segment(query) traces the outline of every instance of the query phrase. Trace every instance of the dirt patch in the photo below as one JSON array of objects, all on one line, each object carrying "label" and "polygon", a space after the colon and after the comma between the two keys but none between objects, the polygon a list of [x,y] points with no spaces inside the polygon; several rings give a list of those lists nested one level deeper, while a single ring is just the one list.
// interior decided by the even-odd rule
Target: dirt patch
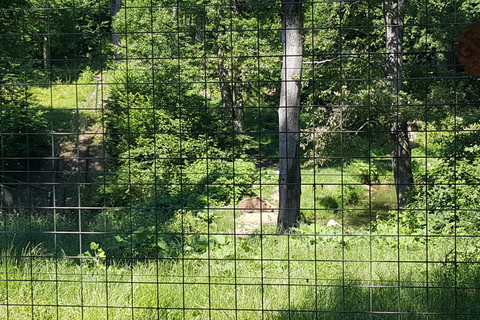
[{"label": "dirt patch", "polygon": [[262,224],[276,224],[278,217],[278,212],[256,212],[252,213],[245,213],[236,219],[235,220],[236,230],[236,234],[240,235],[244,235],[252,233],[256,229]]}]

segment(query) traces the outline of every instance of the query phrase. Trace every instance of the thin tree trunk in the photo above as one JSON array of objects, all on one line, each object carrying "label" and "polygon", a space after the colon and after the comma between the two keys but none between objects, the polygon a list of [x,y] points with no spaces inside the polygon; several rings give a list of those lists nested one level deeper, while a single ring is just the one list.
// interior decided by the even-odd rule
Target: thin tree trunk
[{"label": "thin tree trunk", "polygon": [[[385,76],[392,81],[394,94],[398,96],[403,87],[403,63],[402,59],[403,45],[403,35],[405,8],[405,4],[406,0],[383,0],[382,7],[386,31],[386,39],[387,61],[385,69]],[[402,117],[397,98],[397,103],[394,103],[395,110],[393,114],[393,122],[391,128],[392,156],[392,165],[397,195],[398,207],[401,208],[406,206],[407,202],[405,192],[408,187],[413,184],[413,178],[411,166],[411,149],[409,143],[408,123]]]},{"label": "thin tree trunk", "polygon": [[178,6],[173,6],[172,9],[172,20],[174,23],[178,15]]},{"label": "thin tree trunk", "polygon": [[224,62],[225,58],[222,55],[222,48],[220,47],[218,51],[218,56],[219,60],[218,65],[218,73],[220,90],[221,96],[222,104],[224,111],[225,119],[230,120],[233,116],[234,103],[231,85],[229,79],[228,80],[229,73],[225,66]]},{"label": "thin tree trunk", "polygon": [[195,17],[195,26],[196,28],[195,39],[198,43],[202,43],[204,40],[205,28],[205,24],[206,18],[204,9],[200,10],[199,10]]},{"label": "thin tree trunk", "polygon": [[225,65],[225,58],[222,54],[223,49],[221,46],[218,51],[218,56],[219,58],[218,69],[220,90],[225,118],[233,121],[234,129],[237,132],[243,132],[243,126],[244,114],[243,99],[242,73],[239,70],[235,75],[235,82],[233,83],[229,78],[232,74]]},{"label": "thin tree trunk", "polygon": [[392,164],[395,182],[398,205],[399,208],[403,208],[407,205],[407,201],[405,194],[406,189],[413,184],[413,179],[411,163],[411,149],[409,145],[408,128],[408,124],[405,120],[400,122],[394,122],[391,129],[391,140],[393,145],[392,152]]},{"label": "thin tree trunk", "polygon": [[234,89],[235,96],[234,119],[234,124],[236,132],[243,132],[244,128],[244,118],[243,91],[242,74],[239,69],[235,76],[235,80]]},{"label": "thin tree trunk", "polygon": [[[51,47],[50,36],[48,35],[44,35],[43,38],[42,50],[43,56],[43,62],[44,72],[47,78],[51,77],[50,76],[51,70]],[[47,23],[48,24],[50,20],[49,14],[50,10],[46,10],[43,18]],[[47,8],[50,8],[49,4],[47,2]]]},{"label": "thin tree trunk", "polygon": [[[111,0],[110,3],[111,7],[110,7],[112,22],[112,28],[111,26],[112,34],[112,44],[115,46],[120,46],[121,44],[120,38],[116,32],[114,27],[113,26],[113,19],[116,14],[120,11],[121,7],[121,0]],[[115,59],[119,59],[122,57],[121,56],[118,52],[114,52]]]},{"label": "thin tree trunk", "polygon": [[50,40],[48,36],[44,36],[43,39],[43,62],[45,75],[49,76],[50,75],[51,67],[51,51]]},{"label": "thin tree trunk", "polygon": [[284,3],[282,7],[283,11],[282,30],[283,54],[282,77],[279,111],[279,213],[277,227],[280,233],[287,231],[298,223],[300,216],[301,177],[300,166],[300,127],[299,123],[300,105],[300,90],[302,70],[303,46],[303,23],[302,0],[292,0]]}]

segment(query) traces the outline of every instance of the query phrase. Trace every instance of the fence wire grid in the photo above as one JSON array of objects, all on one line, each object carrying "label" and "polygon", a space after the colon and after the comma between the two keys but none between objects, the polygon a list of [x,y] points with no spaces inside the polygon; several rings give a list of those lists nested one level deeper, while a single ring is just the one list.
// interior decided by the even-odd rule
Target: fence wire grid
[{"label": "fence wire grid", "polygon": [[1,0],[0,13],[0,319],[480,319],[480,160],[479,65],[480,57],[480,0],[338,0],[324,1],[220,0],[204,1],[178,0]]}]

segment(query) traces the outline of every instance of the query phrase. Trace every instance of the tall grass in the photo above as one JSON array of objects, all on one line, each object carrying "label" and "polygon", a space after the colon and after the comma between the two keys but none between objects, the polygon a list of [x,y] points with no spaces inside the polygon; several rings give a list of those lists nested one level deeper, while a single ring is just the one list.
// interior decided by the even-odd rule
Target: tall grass
[{"label": "tall grass", "polygon": [[444,263],[445,255],[456,246],[449,238],[430,239],[428,245],[412,238],[369,234],[349,237],[331,229],[318,226],[315,234],[292,235],[288,236],[267,235],[232,239],[234,255],[221,259],[212,259],[212,252],[203,257],[190,255],[180,259],[160,259],[133,261],[123,264],[104,259],[96,266],[85,259],[77,259],[46,257],[40,247],[16,257],[4,251],[1,263],[0,273],[3,280],[0,284],[0,316],[4,319],[107,319],[260,319],[391,319],[393,315],[387,313],[402,313],[401,318],[428,319],[445,319],[456,314],[480,314],[478,283],[478,268],[462,270],[472,280],[468,283],[459,283],[454,265]]}]

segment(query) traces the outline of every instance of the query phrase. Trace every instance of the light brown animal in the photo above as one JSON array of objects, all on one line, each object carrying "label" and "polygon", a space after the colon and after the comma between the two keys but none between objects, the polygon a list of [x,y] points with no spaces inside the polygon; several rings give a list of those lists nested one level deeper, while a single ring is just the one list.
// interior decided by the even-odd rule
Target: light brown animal
[{"label": "light brown animal", "polygon": [[273,206],[266,201],[257,196],[254,197],[245,199],[244,199],[239,203],[238,208],[244,212],[245,213],[252,213],[258,211],[273,212],[274,210],[270,208]]}]

